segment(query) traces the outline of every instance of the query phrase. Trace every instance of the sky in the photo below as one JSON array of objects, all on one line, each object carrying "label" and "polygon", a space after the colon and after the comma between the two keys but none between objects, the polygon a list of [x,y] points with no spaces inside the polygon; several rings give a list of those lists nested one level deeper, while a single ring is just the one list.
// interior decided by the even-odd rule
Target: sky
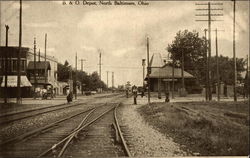
[{"label": "sky", "polygon": [[[64,6],[62,1],[23,1],[23,35],[22,42],[23,46],[33,48],[34,37],[36,38],[37,44],[37,48],[44,52],[44,44],[45,32],[48,37],[47,50],[47,54],[56,57],[62,64],[66,59],[73,66],[75,66],[75,56],[77,52],[78,59],[85,59],[84,66],[84,71],[91,73],[95,71],[99,72],[99,52],[102,51],[102,79],[106,84],[107,80],[107,71],[109,71],[109,85],[111,85],[111,72],[114,72],[114,80],[115,86],[125,84],[128,80],[133,84],[142,85],[143,74],[142,73],[142,59],[146,59],[146,37],[149,37],[149,43],[150,57],[155,53],[160,53],[165,59],[169,53],[165,49],[174,39],[176,33],[180,30],[198,31],[200,36],[204,36],[204,29],[208,26],[207,22],[196,22],[200,19],[206,20],[208,17],[198,17],[194,14],[206,14],[205,12],[195,10],[201,8],[206,8],[206,6],[194,5],[197,3],[206,3],[197,1],[147,1],[148,5],[109,5],[98,5],[94,6],[82,5],[69,5],[68,0]],[[233,5],[232,1],[222,1],[223,5],[211,7],[218,8],[223,8],[223,11],[211,12],[215,14],[222,13],[223,17],[213,17],[222,21],[212,22],[212,31],[216,28],[223,31],[218,32],[219,54],[231,57],[233,56]],[[0,1],[1,5],[0,19],[1,23],[1,29],[0,44],[5,46],[5,24],[9,25],[9,46],[18,46],[19,16],[19,1]],[[236,57],[245,58],[249,52],[249,1],[236,1]],[[212,44],[212,55],[215,55],[215,35],[213,31],[211,36]],[[78,60],[78,69],[80,69],[80,63]]]}]

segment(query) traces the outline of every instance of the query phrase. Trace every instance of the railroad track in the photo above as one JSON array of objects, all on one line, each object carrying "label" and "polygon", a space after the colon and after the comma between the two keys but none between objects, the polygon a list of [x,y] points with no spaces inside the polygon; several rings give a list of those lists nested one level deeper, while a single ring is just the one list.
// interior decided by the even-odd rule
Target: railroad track
[{"label": "railroad track", "polygon": [[[45,157],[77,156],[98,156],[96,153],[102,153],[99,156],[130,156],[126,143],[122,135],[118,121],[117,122],[116,110],[118,103],[112,104],[107,104],[94,108],[88,110],[82,111],[63,120],[60,120],[45,127],[33,131],[7,141],[0,144],[0,156],[7,157]],[[117,139],[118,137],[122,145],[118,144],[117,146],[113,140]],[[100,146],[100,142],[103,142],[107,147]],[[99,143],[100,148],[93,148],[93,145],[97,147]],[[88,150],[86,151],[90,153],[84,153],[83,150]],[[113,125],[113,129],[111,125]]]},{"label": "railroad track", "polygon": [[[18,121],[35,116],[51,112],[59,110],[61,110],[74,107],[81,105],[84,103],[77,103],[70,104],[64,103],[66,104],[61,104],[50,106],[39,108],[22,111],[1,115],[0,116],[0,125],[9,124],[13,122]],[[91,103],[91,101],[86,101],[88,102],[83,102],[85,103],[83,104],[87,104]],[[95,98],[103,98],[106,96],[99,96]],[[119,94],[118,94],[114,96],[119,96]]]}]

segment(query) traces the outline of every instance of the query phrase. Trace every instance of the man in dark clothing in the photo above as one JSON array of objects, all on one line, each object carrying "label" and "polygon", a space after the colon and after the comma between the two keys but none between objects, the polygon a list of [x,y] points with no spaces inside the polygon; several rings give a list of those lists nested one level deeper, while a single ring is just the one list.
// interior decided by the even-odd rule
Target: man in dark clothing
[{"label": "man in dark clothing", "polygon": [[71,92],[69,92],[68,96],[67,94],[67,99],[68,103],[72,102],[73,97],[73,93]]},{"label": "man in dark clothing", "polygon": [[137,104],[137,87],[134,85],[132,88],[132,90],[134,98],[134,104]]},{"label": "man in dark clothing", "polygon": [[170,101],[169,98],[169,91],[168,91],[164,94],[166,95],[165,102],[169,102]]}]

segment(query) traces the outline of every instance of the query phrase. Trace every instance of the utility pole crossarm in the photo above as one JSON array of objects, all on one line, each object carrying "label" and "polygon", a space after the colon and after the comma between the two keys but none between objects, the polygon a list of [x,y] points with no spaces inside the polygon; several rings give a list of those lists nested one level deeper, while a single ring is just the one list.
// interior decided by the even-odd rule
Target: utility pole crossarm
[{"label": "utility pole crossarm", "polygon": [[[205,3],[195,3],[195,5],[200,6],[207,6],[207,8],[198,8],[195,10],[199,13],[194,16],[200,17],[205,16],[203,17],[207,16],[207,19],[197,19],[194,21],[201,22],[208,22],[208,44],[207,51],[208,49],[207,62],[207,67],[206,84],[207,90],[206,90],[208,94],[207,93],[206,98],[207,100],[207,94],[208,96],[208,100],[211,101],[212,99],[211,82],[211,45],[211,30],[212,32],[211,26],[211,22],[220,21],[224,21],[221,19],[215,19],[215,17],[222,17],[223,15],[222,13],[218,12],[219,11],[223,11],[223,8],[219,7],[213,8],[211,8],[211,5],[214,6],[218,5],[221,6],[224,4],[219,2],[210,3],[212,2],[209,2]],[[217,12],[215,13],[211,13],[211,11],[213,11],[216,10]],[[213,19],[211,18],[213,15]],[[204,11],[204,13],[201,12]],[[205,33],[206,35],[206,30]]]},{"label": "utility pole crossarm", "polygon": [[200,19],[194,21],[201,22],[205,22],[212,21],[210,22],[221,21],[225,21],[223,20],[198,20]]},{"label": "utility pole crossarm", "polygon": [[223,5],[223,3],[213,3],[210,2],[206,3],[195,3],[195,5],[201,5],[199,6],[205,5],[209,5],[207,4],[212,5]]},{"label": "utility pole crossarm", "polygon": [[[199,8],[194,10],[198,11],[202,11],[206,10],[207,11],[209,9],[205,8]],[[221,10],[222,12],[223,8],[216,8],[212,9],[212,8],[209,10],[218,10],[216,11]]]},{"label": "utility pole crossarm", "polygon": [[[195,14],[195,16],[208,16],[208,14]],[[210,14],[210,16],[223,16],[223,14]]]}]

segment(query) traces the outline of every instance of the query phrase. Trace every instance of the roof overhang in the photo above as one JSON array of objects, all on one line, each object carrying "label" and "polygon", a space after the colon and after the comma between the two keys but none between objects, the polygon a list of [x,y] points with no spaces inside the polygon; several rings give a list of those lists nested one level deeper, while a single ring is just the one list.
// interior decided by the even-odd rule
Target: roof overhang
[{"label": "roof overhang", "polygon": [[[7,87],[17,87],[17,76],[7,76]],[[30,82],[29,81],[26,76],[21,76],[20,81],[21,79],[20,83],[20,87],[30,87],[32,86]],[[1,87],[5,87],[5,76],[3,76],[3,81],[2,79]]]}]

